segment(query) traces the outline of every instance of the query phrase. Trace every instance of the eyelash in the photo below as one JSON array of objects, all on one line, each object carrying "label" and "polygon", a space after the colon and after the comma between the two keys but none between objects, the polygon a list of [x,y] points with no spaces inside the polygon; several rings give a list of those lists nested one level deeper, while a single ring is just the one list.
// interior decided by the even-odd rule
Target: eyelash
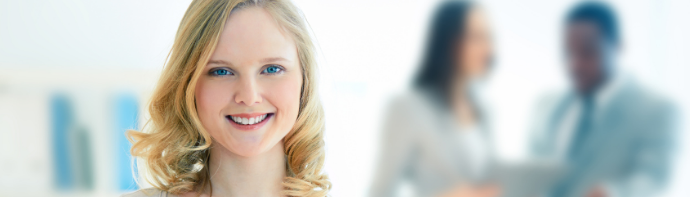
[{"label": "eyelash", "polygon": [[[281,67],[283,66],[272,64],[274,65],[269,65],[262,70],[261,73],[264,74],[273,75],[283,73],[285,71],[284,67]],[[266,70],[267,72],[269,68],[274,68],[279,69],[273,73],[267,73]]]},{"label": "eyelash", "polygon": [[[220,77],[228,75],[234,75],[234,74],[230,69],[224,68],[214,68],[210,70],[209,73],[210,76]],[[220,71],[225,71],[226,73],[227,74],[223,74],[217,73]]]},{"label": "eyelash", "polygon": [[[269,65],[264,68],[261,72],[261,74],[274,75],[283,73],[285,70],[285,68],[279,65],[272,64],[274,65]],[[220,77],[228,75],[234,75],[233,71],[231,69],[225,68],[214,68],[210,70],[208,74],[215,77]],[[268,73],[268,68],[276,68],[277,70],[272,73]],[[223,73],[218,73],[220,72],[225,72]]]}]

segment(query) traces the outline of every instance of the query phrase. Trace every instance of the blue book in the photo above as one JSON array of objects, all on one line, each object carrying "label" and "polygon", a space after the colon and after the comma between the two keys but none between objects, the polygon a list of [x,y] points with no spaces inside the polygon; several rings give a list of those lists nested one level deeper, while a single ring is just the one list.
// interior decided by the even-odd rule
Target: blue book
[{"label": "blue book", "polygon": [[70,131],[72,130],[74,123],[74,115],[70,100],[65,95],[59,94],[51,96],[50,103],[50,110],[51,124],[53,161],[54,179],[56,186],[59,190],[70,190],[74,188],[75,184],[75,178],[72,166],[73,166],[73,155],[71,154],[70,141]]},{"label": "blue book", "polygon": [[120,95],[116,98],[114,111],[115,113],[115,128],[114,132],[116,141],[115,143],[116,149],[116,164],[115,168],[117,183],[117,188],[122,191],[136,190],[138,187],[132,173],[132,158],[130,152],[131,144],[127,139],[125,135],[126,131],[131,129],[138,130],[138,102],[135,96],[129,95]]}]

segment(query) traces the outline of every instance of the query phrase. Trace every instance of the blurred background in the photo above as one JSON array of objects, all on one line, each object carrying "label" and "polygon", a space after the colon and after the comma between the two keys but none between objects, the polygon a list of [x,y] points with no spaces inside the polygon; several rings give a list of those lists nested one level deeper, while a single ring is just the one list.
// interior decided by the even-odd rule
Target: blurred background
[{"label": "blurred background", "polygon": [[[146,119],[146,104],[162,69],[179,23],[190,0],[132,0],[110,1],[65,0],[59,1],[35,0],[18,1],[0,0],[0,196],[116,196],[137,189],[128,152],[130,144],[124,137],[124,129],[140,129]],[[344,1],[294,0],[309,22],[317,43],[321,94],[326,112],[326,170],[333,184],[331,196],[366,196],[373,177],[384,112],[391,99],[407,89],[418,68],[431,15],[438,1],[387,0],[356,0]],[[546,93],[567,86],[562,40],[562,24],[565,13],[577,1],[571,0],[484,0],[479,2],[485,9],[493,29],[496,63],[488,80],[486,97],[491,104],[493,128],[497,134],[497,151],[503,160],[521,161],[527,157],[527,134],[537,100]],[[617,11],[620,19],[623,45],[620,69],[633,74],[641,81],[673,100],[683,113],[690,111],[690,45],[689,0],[614,0],[609,2]],[[686,116],[681,119],[680,150],[676,158],[671,183],[662,196],[690,196],[690,146],[682,145],[690,140]]]}]

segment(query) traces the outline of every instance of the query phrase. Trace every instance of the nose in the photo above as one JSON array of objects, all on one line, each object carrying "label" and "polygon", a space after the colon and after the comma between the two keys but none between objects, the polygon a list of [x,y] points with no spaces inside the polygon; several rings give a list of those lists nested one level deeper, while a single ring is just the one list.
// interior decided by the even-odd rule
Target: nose
[{"label": "nose", "polygon": [[238,86],[236,86],[237,90],[234,99],[236,103],[241,104],[243,103],[244,105],[251,106],[261,103],[262,99],[257,86],[255,79],[249,77],[240,80]]}]

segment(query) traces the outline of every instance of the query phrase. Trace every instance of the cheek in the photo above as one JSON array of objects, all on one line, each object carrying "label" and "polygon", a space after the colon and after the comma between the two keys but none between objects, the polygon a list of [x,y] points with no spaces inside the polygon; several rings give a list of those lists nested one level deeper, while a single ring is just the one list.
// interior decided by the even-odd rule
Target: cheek
[{"label": "cheek", "polygon": [[301,74],[296,76],[287,76],[283,79],[274,81],[268,85],[267,90],[266,99],[277,108],[278,116],[278,124],[286,135],[291,129],[296,120],[299,111],[300,97],[302,83]]},{"label": "cheek", "polygon": [[465,43],[465,46],[460,57],[462,62],[461,66],[463,67],[462,70],[469,74],[474,74],[478,72],[484,66],[483,63],[485,58],[483,52],[483,46],[475,41]]},{"label": "cheek", "polygon": [[222,84],[216,83],[211,82],[213,81],[206,81],[201,78],[195,89],[197,112],[202,123],[207,130],[211,131],[215,130],[214,123],[215,119],[221,120],[222,113],[221,112],[223,108],[227,103],[228,94],[226,95],[228,91],[221,91],[224,89]]}]

